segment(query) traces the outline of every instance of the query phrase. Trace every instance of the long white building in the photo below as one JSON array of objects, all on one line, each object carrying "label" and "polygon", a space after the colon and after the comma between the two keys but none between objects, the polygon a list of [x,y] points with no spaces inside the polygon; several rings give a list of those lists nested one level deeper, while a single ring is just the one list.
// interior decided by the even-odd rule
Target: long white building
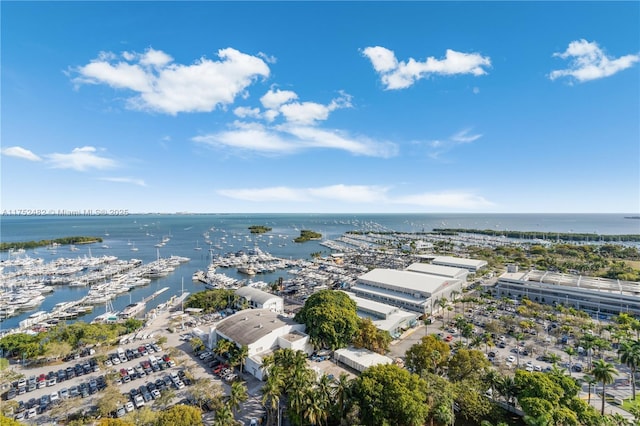
[{"label": "long white building", "polygon": [[471,272],[475,273],[481,269],[486,267],[489,264],[483,260],[456,257],[448,256],[437,256],[430,262],[434,265],[437,265],[458,268],[462,268],[466,269]]},{"label": "long white building", "polygon": [[494,294],[501,297],[520,298],[524,296],[535,302],[550,304],[562,304],[572,306],[578,309],[606,315],[616,315],[622,312],[628,312],[634,315],[640,315],[640,282],[634,282],[592,277],[533,270],[526,272],[508,272],[501,275],[496,283]]},{"label": "long white building", "polygon": [[387,331],[393,338],[397,338],[404,331],[415,325],[418,315],[414,312],[408,312],[397,307],[356,296],[355,294],[348,292],[344,292],[357,304],[357,313],[360,318],[366,318],[371,319],[372,323],[380,330]]},{"label": "long white building", "polygon": [[387,304],[418,313],[421,315],[432,312],[438,300],[444,297],[450,298],[452,291],[461,292],[462,284],[461,280],[411,271],[380,268],[371,271],[359,277],[355,285],[349,290],[360,297]]},{"label": "long white building", "polygon": [[256,309],[268,309],[274,312],[281,313],[283,312],[284,303],[283,298],[250,286],[239,287],[235,292],[235,294],[240,297],[242,301],[247,302],[249,307]]}]

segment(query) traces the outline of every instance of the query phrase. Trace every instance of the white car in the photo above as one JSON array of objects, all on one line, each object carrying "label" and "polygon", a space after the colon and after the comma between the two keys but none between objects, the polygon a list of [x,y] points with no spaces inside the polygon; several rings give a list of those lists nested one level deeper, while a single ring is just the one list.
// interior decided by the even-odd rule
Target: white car
[{"label": "white car", "polygon": [[52,404],[60,400],[59,394],[56,390],[56,392],[52,392],[50,396],[50,401]]},{"label": "white car", "polygon": [[153,389],[151,393],[153,399],[156,399],[160,397],[161,395],[161,394],[157,389]]},{"label": "white car", "polygon": [[129,401],[125,405],[125,409],[127,412],[131,412],[135,410],[133,403]]},{"label": "white car", "polygon": [[507,363],[512,363],[516,361],[516,358],[512,355],[511,355],[506,359]]}]

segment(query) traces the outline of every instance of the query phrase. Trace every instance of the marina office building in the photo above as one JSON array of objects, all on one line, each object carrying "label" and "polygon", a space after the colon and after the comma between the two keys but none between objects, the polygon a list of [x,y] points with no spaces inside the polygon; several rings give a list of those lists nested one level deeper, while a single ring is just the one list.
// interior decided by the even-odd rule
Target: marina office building
[{"label": "marina office building", "polygon": [[494,295],[502,297],[517,298],[526,297],[533,301],[546,304],[561,304],[594,313],[606,315],[616,315],[622,312],[627,312],[634,315],[640,315],[640,283],[627,281],[532,270],[527,272],[506,272],[499,277],[495,286]]}]

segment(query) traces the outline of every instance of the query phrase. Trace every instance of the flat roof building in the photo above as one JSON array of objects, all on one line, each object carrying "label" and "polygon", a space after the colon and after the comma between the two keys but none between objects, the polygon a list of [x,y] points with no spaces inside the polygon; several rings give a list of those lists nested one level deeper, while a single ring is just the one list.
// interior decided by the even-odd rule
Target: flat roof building
[{"label": "flat roof building", "polygon": [[486,261],[482,260],[463,258],[448,256],[437,256],[432,260],[432,264],[435,265],[445,266],[459,268],[463,268],[475,273],[479,270],[487,266],[488,264]]},{"label": "flat roof building", "polygon": [[416,313],[403,310],[397,307],[356,296],[353,292],[344,292],[357,304],[357,313],[360,318],[369,318],[378,329],[389,332],[392,338],[397,338],[402,332],[415,325],[418,316]]},{"label": "flat roof building", "polygon": [[245,366],[246,371],[261,380],[263,376],[262,365],[262,359],[264,355],[280,348],[289,348],[293,350],[301,350],[307,353],[312,353],[312,348],[309,342],[309,336],[304,333],[305,326],[268,309],[245,309],[234,314],[217,323],[211,330],[210,337],[210,346],[215,347],[217,340],[221,338],[232,341],[239,347],[248,346],[248,355]]},{"label": "flat roof building", "polygon": [[432,311],[436,301],[444,297],[449,298],[452,291],[461,292],[462,281],[454,279],[417,272],[379,268],[366,273],[359,277],[355,285],[349,290],[360,297],[391,305],[422,314]]},{"label": "flat roof building", "polygon": [[640,315],[640,283],[610,279],[533,270],[526,272],[508,272],[501,275],[495,286],[495,295],[510,297],[527,297],[533,301],[548,304],[562,304],[574,307],[578,309],[606,315],[616,315],[622,312],[628,312],[634,315]]},{"label": "flat roof building", "polygon": [[389,357],[375,353],[366,349],[346,348],[335,350],[333,355],[335,360],[342,363],[355,370],[361,372],[370,367],[381,364],[390,364],[394,361]]},{"label": "flat roof building", "polygon": [[469,272],[467,268],[461,268],[437,265],[426,263],[417,262],[408,266],[405,270],[415,272],[425,273],[431,275],[460,280],[466,283],[466,279]]}]

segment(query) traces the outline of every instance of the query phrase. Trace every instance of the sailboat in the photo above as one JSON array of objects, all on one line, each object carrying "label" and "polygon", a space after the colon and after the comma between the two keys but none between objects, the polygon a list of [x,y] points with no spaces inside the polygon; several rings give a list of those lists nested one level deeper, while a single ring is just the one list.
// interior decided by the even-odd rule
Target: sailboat
[{"label": "sailboat", "polygon": [[135,247],[135,243],[130,244],[132,245],[130,249],[132,251],[138,251],[138,249],[139,248]]},{"label": "sailboat", "polygon": [[199,251],[201,250],[201,248],[198,243],[198,241],[196,241],[196,248],[195,246],[194,250]]}]

